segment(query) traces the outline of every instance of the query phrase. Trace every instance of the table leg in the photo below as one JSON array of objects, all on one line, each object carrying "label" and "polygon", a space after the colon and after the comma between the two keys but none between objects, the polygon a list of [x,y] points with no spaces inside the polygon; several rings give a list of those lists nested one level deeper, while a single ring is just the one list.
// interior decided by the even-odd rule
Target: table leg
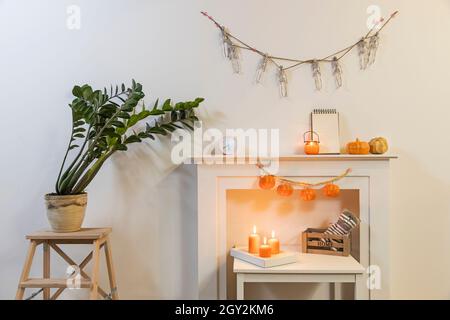
[{"label": "table leg", "polygon": [[244,282],[245,284],[244,276],[245,278],[244,274],[238,273],[237,274],[237,297],[236,295],[237,300],[244,300]]},{"label": "table leg", "polygon": [[[50,248],[49,244],[46,240],[43,244],[43,278],[46,279],[50,278]],[[50,298],[50,288],[44,288],[43,291],[43,299],[45,300],[49,300]]]},{"label": "table leg", "polygon": [[360,300],[364,299],[364,295],[363,292],[365,289],[365,283],[364,279],[363,274],[356,274],[355,276],[354,295],[354,299],[356,300]]},{"label": "table leg", "polygon": [[335,300],[342,300],[342,284],[340,283],[332,283],[333,294],[332,298]]}]

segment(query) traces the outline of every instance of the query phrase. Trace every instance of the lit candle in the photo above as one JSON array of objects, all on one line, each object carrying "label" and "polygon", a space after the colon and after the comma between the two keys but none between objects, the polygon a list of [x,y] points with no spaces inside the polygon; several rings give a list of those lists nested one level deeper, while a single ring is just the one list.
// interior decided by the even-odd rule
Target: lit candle
[{"label": "lit candle", "polygon": [[253,233],[249,236],[248,241],[248,247],[249,253],[257,254],[259,249],[260,243],[260,237],[256,232],[256,226],[253,226]]},{"label": "lit candle", "polygon": [[267,244],[267,240],[265,236],[263,239],[263,244],[260,246],[259,251],[259,256],[264,258],[268,258],[271,257],[271,247]]},{"label": "lit candle", "polygon": [[268,241],[268,243],[271,248],[271,253],[274,254],[278,254],[280,251],[280,244],[278,239],[276,238],[275,237],[275,233],[276,232],[272,231],[271,237]]},{"label": "lit candle", "polygon": [[309,141],[305,143],[304,149],[305,153],[310,155],[313,154],[318,154],[319,152],[319,143],[316,141]]}]

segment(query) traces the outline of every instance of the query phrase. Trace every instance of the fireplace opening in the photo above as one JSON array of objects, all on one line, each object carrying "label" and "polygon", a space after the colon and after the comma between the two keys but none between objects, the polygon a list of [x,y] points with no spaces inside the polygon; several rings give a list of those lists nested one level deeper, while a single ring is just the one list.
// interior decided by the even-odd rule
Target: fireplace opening
[{"label": "fireplace opening", "polygon": [[[236,277],[232,270],[233,266],[233,259],[228,253],[233,246],[246,246],[248,237],[254,225],[256,225],[261,236],[265,236],[269,238],[273,229],[280,241],[283,249],[293,251],[301,251],[301,237],[302,231],[309,227],[320,228],[325,228],[331,223],[335,222],[343,209],[350,209],[356,216],[360,217],[359,189],[342,189],[338,198],[325,197],[318,189],[316,200],[306,202],[301,200],[297,190],[291,197],[282,197],[272,190],[246,189],[227,189],[226,194],[226,267],[226,298],[231,299],[236,299]],[[246,285],[246,299],[329,299],[333,292],[330,285],[323,284],[299,284],[295,283],[283,284],[250,283]],[[360,229],[352,231],[351,244],[351,254],[355,259],[360,260]],[[342,295],[344,299],[353,299],[353,289],[351,284],[341,284]]]}]

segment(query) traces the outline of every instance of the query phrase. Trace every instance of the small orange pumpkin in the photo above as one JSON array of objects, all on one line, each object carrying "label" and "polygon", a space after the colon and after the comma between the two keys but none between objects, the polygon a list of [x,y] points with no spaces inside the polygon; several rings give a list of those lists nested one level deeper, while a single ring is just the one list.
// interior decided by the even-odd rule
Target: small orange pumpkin
[{"label": "small orange pumpkin", "polygon": [[300,197],[305,201],[311,201],[315,199],[316,197],[316,193],[314,189],[309,188],[305,188],[305,189],[300,190]]},{"label": "small orange pumpkin", "polygon": [[358,139],[355,140],[357,141],[349,142],[347,145],[347,150],[349,154],[368,154],[370,150],[370,148],[369,143],[365,142],[366,141],[361,141]]},{"label": "small orange pumpkin", "polygon": [[333,183],[329,183],[325,185],[322,190],[323,190],[324,195],[330,197],[335,197],[339,196],[340,192],[340,190],[339,186]]},{"label": "small orange pumpkin", "polygon": [[261,176],[259,179],[259,185],[261,189],[268,190],[272,189],[275,185],[275,177],[272,175],[264,175],[266,176]]},{"label": "small orange pumpkin", "polygon": [[277,188],[277,193],[281,196],[287,197],[292,195],[294,191],[294,190],[291,184],[287,183],[281,183]]}]

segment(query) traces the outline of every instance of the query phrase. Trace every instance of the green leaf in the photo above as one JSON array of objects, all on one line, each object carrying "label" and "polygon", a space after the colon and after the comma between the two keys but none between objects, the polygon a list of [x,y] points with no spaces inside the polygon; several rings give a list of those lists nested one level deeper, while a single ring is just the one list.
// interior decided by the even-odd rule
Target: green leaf
[{"label": "green leaf", "polygon": [[73,146],[72,144],[69,148],[69,150],[71,150],[80,146],[75,144]]},{"label": "green leaf", "polygon": [[77,120],[79,121],[75,121],[73,124],[74,127],[77,127],[85,124],[85,122],[81,120]]},{"label": "green leaf", "polygon": [[111,124],[116,127],[119,128],[125,128],[124,122],[123,124],[121,121],[114,120],[116,121],[112,121]]},{"label": "green leaf", "polygon": [[129,136],[129,137],[125,139],[124,144],[134,143],[139,142],[141,142],[141,140],[138,136],[134,135],[133,135]]},{"label": "green leaf", "polygon": [[140,119],[138,114],[135,114],[131,116],[127,123],[127,127],[129,127],[129,128],[135,125]]},{"label": "green leaf", "polygon": [[117,128],[115,132],[120,135],[126,134],[125,133],[127,130],[127,128],[125,127],[121,128]]},{"label": "green leaf", "polygon": [[73,133],[74,132],[75,133],[84,132],[87,130],[85,128],[81,127],[74,129]]},{"label": "green leaf", "polygon": [[164,103],[162,107],[162,110],[167,111],[172,111],[172,108],[170,102],[171,104],[171,99],[167,99]]},{"label": "green leaf", "polygon": [[155,102],[154,107],[153,105],[153,110],[156,110],[158,108],[158,104],[159,100],[158,98]]},{"label": "green leaf", "polygon": [[79,133],[74,135],[73,136],[73,137],[78,138],[84,138],[85,136],[83,134]]},{"label": "green leaf", "polygon": [[163,111],[159,109],[154,109],[152,110],[151,110],[149,115],[153,115],[153,116],[157,115],[161,115],[165,114],[165,111]]},{"label": "green leaf", "polygon": [[74,86],[72,90],[72,94],[77,97],[80,98],[83,96],[83,93],[80,86],[76,85],[77,86]]},{"label": "green leaf", "polygon": [[116,144],[115,149],[119,151],[126,151],[128,149],[126,145],[122,144]]},{"label": "green leaf", "polygon": [[119,118],[126,119],[130,119],[130,115],[128,113],[124,112],[120,112],[118,115]]}]

